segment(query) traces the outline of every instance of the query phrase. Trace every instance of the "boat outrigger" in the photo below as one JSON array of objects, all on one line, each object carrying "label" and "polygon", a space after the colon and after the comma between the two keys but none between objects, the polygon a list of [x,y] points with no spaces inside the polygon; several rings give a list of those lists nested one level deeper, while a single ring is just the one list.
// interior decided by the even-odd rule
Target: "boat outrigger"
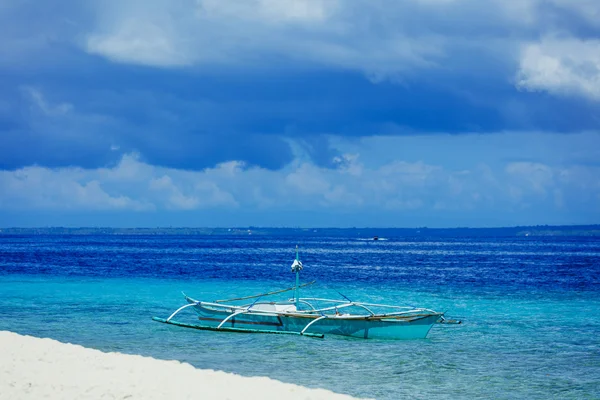
[{"label": "boat outrigger", "polygon": [[[317,298],[300,298],[300,288],[311,285],[315,281],[300,285],[300,272],[303,268],[296,246],[296,257],[290,269],[296,274],[296,285],[290,288],[256,295],[209,302],[196,300],[183,294],[188,304],[179,308],[167,318],[152,317],[154,321],[190,328],[228,332],[289,334],[323,338],[325,334],[348,336],[360,338],[401,339],[412,339],[425,338],[435,323],[460,323],[460,321],[444,319],[444,313],[424,308],[418,308],[352,301],[344,296],[345,300],[337,300]],[[193,308],[203,325],[183,323],[172,319],[186,308]],[[268,301],[260,300],[266,297],[294,290],[294,298],[284,301]],[[236,305],[230,303],[253,299],[251,303]],[[350,310],[357,310],[357,313],[349,313]]]}]

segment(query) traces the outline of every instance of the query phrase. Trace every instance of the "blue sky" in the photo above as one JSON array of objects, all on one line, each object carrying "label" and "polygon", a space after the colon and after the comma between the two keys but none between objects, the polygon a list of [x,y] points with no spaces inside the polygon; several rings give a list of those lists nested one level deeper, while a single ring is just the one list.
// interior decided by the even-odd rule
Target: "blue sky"
[{"label": "blue sky", "polygon": [[9,0],[0,4],[0,226],[429,226],[434,227],[600,223],[600,2],[593,0],[139,0],[62,0],[38,3]]}]

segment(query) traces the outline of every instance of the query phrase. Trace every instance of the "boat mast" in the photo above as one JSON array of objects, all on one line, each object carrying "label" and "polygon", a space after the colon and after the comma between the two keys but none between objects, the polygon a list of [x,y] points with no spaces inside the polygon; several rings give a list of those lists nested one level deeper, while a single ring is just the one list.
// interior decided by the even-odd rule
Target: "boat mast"
[{"label": "boat mast", "polygon": [[[295,299],[296,307],[298,307],[299,301],[299,269],[296,269],[296,275],[295,294]],[[296,246],[296,261],[300,262],[299,261],[299,255],[298,246]]]},{"label": "boat mast", "polygon": [[299,252],[297,244],[296,247],[296,258],[293,263],[291,268],[292,272],[295,272],[296,276],[296,282],[294,290],[294,294],[296,308],[298,308],[299,304],[299,274],[303,267],[301,262],[299,259]]}]

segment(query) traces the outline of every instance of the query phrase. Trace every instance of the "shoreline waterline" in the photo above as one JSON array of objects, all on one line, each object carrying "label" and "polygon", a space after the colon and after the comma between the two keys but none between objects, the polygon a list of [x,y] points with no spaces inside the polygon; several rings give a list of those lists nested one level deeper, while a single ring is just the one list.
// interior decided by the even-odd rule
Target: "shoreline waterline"
[{"label": "shoreline waterline", "polygon": [[0,331],[0,399],[49,398],[59,399],[66,398],[91,399],[100,398],[157,399],[167,398],[188,399],[197,398],[220,399],[246,399],[250,398],[277,399],[284,397],[288,399],[329,399],[350,400],[356,398],[323,389],[311,389],[265,377],[246,377],[226,372],[204,369],[198,369],[187,363],[154,359],[150,357],[117,353],[108,353],[74,344],[63,343],[52,339],[27,336],[7,331]]}]

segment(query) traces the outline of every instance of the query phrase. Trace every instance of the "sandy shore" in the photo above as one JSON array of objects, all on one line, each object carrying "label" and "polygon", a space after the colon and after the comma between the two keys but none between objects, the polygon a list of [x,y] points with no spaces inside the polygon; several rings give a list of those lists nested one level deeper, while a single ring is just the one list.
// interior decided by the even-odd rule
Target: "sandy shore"
[{"label": "sandy shore", "polygon": [[53,340],[20,335],[0,330],[0,399],[169,399],[309,399],[352,399],[352,397],[321,389],[310,389],[262,377],[245,377],[218,371],[197,369],[189,364],[172,361],[158,360],[148,357],[115,353],[106,353],[76,345],[66,344]]}]

